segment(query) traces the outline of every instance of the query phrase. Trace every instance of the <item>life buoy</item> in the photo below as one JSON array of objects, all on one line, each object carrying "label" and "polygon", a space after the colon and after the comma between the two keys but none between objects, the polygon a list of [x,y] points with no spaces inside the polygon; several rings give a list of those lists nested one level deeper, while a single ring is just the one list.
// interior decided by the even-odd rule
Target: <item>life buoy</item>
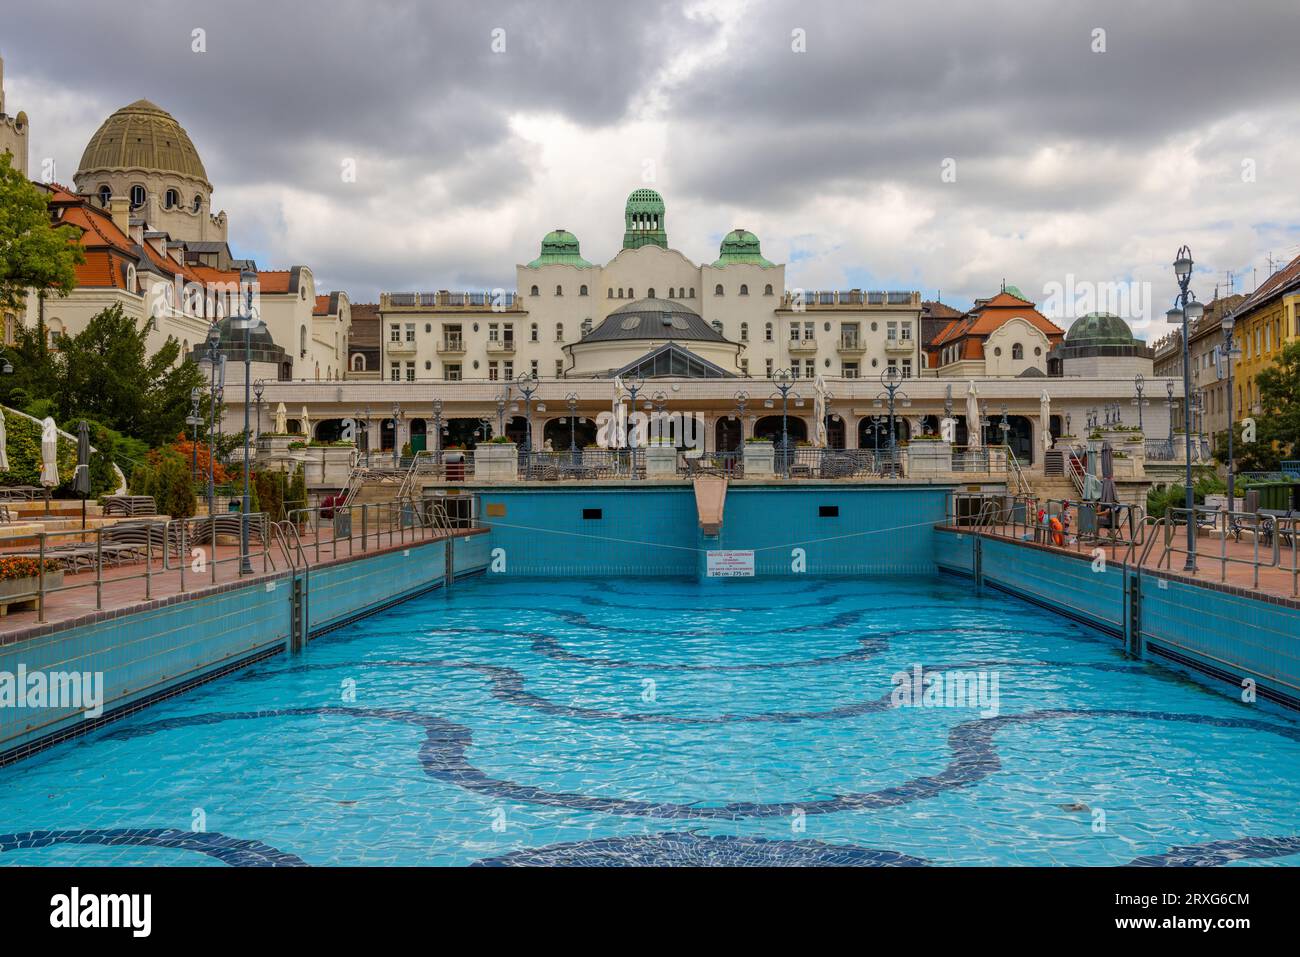
[{"label": "life buoy", "polygon": [[1050,520],[1051,538],[1053,543],[1058,546],[1063,546],[1064,542],[1063,530],[1063,526],[1058,517],[1054,516]]}]

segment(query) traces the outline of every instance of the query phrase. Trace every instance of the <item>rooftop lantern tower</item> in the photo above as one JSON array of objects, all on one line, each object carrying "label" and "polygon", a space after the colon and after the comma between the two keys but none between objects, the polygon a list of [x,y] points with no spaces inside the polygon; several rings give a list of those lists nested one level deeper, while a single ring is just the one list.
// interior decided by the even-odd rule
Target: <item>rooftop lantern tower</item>
[{"label": "rooftop lantern tower", "polygon": [[661,196],[657,191],[647,188],[635,189],[629,196],[625,208],[625,233],[623,243],[624,249],[633,249],[648,245],[653,245],[668,249],[665,227],[665,206]]}]

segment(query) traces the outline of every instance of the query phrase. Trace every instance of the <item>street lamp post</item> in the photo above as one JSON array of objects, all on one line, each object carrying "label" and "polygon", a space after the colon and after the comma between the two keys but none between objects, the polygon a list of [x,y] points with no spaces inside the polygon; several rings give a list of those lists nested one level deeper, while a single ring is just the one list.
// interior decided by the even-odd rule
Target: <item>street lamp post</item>
[{"label": "street lamp post", "polygon": [[791,456],[789,450],[788,421],[788,412],[790,396],[794,394],[797,400],[802,401],[794,391],[795,387],[794,383],[795,377],[793,370],[789,369],[784,369],[776,372],[770,377],[775,390],[765,403],[767,407],[771,407],[775,399],[779,395],[782,402],[782,438],[781,442],[782,470],[785,478],[789,479],[791,471]]},{"label": "street lamp post", "polygon": [[1235,511],[1234,482],[1234,451],[1235,429],[1233,404],[1234,400],[1232,376],[1234,355],[1234,344],[1235,314],[1229,311],[1224,317],[1221,324],[1224,336],[1225,358],[1227,369],[1227,379],[1226,383],[1227,395],[1227,494],[1229,511]]},{"label": "street lamp post", "polygon": [[570,452],[576,454],[578,450],[576,443],[576,429],[578,398],[577,394],[572,392],[566,395],[565,400],[569,411],[570,439]]},{"label": "street lamp post", "polygon": [[532,429],[531,420],[533,395],[537,392],[539,387],[537,377],[531,373],[521,373],[516,380],[515,387],[519,390],[525,401],[526,432],[524,449],[525,453],[531,455],[532,449]]},{"label": "street lamp post", "polygon": [[399,442],[400,434],[400,424],[402,412],[400,404],[394,403],[392,411],[393,415],[393,464],[395,469],[400,468],[400,446]]},{"label": "street lamp post", "polygon": [[[257,273],[250,270],[243,270],[241,274],[241,283],[245,288],[242,316],[232,318],[232,326],[244,330],[244,383],[243,486],[240,526],[240,556],[239,575],[252,574],[252,567],[249,552],[249,513],[251,506],[250,484],[251,480],[251,440],[250,417],[251,395],[251,336],[254,326],[261,327],[261,320],[255,314],[253,305],[254,287],[258,281]],[[261,391],[259,387],[258,397],[260,427],[260,401]]]},{"label": "street lamp post", "polygon": [[506,409],[509,402],[509,396],[511,387],[508,383],[505,390],[497,399],[496,402],[498,425],[497,426],[497,435],[505,435],[504,417]]},{"label": "street lamp post", "polygon": [[1139,431],[1144,433],[1143,407],[1149,402],[1144,397],[1144,376],[1139,372],[1134,378],[1135,397],[1132,403],[1137,406],[1139,418]]},{"label": "street lamp post", "polygon": [[[210,326],[206,342],[208,359],[210,364],[211,380],[209,398],[208,449],[209,455],[207,505],[209,519],[214,520],[214,502],[215,498],[214,475],[215,453],[213,438],[216,423],[218,404],[216,379],[218,362],[220,358],[220,329],[215,322]],[[215,525],[214,527],[213,542],[215,547]]]},{"label": "street lamp post", "polygon": [[1001,416],[999,424],[999,429],[1002,436],[1002,446],[1009,447],[1008,437],[1011,426],[1009,422],[1007,405],[1003,404],[1001,408]]},{"label": "street lamp post", "polygon": [[440,463],[442,459],[442,449],[443,415],[444,405],[442,399],[434,399],[432,406],[436,446],[434,450],[436,454],[434,459]]},{"label": "street lamp post", "polygon": [[366,466],[369,467],[371,462],[372,445],[371,434],[371,423],[372,415],[371,408],[368,404],[364,410],[364,423],[363,432],[365,437],[366,447],[365,458]]},{"label": "street lamp post", "polygon": [[888,409],[889,454],[891,475],[898,466],[895,410],[897,402],[909,408],[912,400],[901,389],[901,374],[896,366],[889,366],[881,373],[880,380],[884,391],[878,394],[872,405],[880,409],[887,401]]},{"label": "street lamp post", "polygon": [[1185,437],[1185,507],[1187,515],[1187,528],[1186,533],[1187,555],[1184,571],[1196,571],[1196,564],[1194,551],[1196,530],[1192,461],[1192,435],[1193,425],[1191,401],[1191,371],[1189,339],[1192,326],[1200,320],[1205,309],[1195,298],[1189,286],[1194,263],[1189,248],[1185,245],[1179,249],[1173,266],[1180,291],[1175,300],[1176,305],[1166,313],[1168,322],[1181,326],[1183,365],[1183,386]]},{"label": "street lamp post", "polygon": [[[656,438],[662,439],[663,421],[667,406],[668,396],[664,391],[655,391],[645,403],[645,410],[653,413],[652,423],[657,433]],[[649,438],[650,431],[648,423],[647,436]]]},{"label": "street lamp post", "polygon": [[190,414],[186,419],[186,424],[192,428],[192,455],[191,484],[197,480],[197,445],[199,438],[199,427],[204,422],[199,415],[199,404],[201,400],[201,391],[197,386],[191,389],[191,407]]},{"label": "street lamp post", "polygon": [[1168,381],[1166,385],[1168,405],[1168,422],[1169,420],[1168,434],[1169,454],[1171,458],[1173,454],[1174,428],[1174,387],[1172,381]]}]

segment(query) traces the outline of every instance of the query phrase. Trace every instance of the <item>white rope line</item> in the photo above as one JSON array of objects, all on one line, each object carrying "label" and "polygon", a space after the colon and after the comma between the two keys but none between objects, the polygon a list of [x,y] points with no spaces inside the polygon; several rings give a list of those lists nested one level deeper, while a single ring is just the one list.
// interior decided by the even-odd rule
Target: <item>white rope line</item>
[{"label": "white rope line", "polygon": [[[613,543],[637,545],[698,553],[706,553],[711,549],[665,543],[619,538],[608,536],[574,532],[550,528],[528,526],[499,522],[488,522],[480,520],[482,525],[489,528],[499,528],[520,530]],[[867,536],[916,528],[933,527],[942,523],[941,521],[927,521],[918,523],[894,526],[814,539],[798,540],[783,544],[756,547],[749,550],[756,551],[779,550],[793,547]]]}]

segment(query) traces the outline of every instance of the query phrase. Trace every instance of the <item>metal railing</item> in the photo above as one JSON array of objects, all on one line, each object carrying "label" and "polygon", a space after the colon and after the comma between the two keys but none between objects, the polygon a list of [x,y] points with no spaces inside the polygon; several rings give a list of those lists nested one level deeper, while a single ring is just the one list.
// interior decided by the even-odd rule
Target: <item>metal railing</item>
[{"label": "metal railing", "polygon": [[[1221,583],[1226,581],[1230,565],[1242,565],[1252,569],[1252,586],[1258,590],[1261,568],[1276,568],[1290,576],[1292,596],[1300,596],[1300,515],[1286,513],[1231,511],[1227,509],[1196,506],[1191,510],[1180,508],[1167,508],[1163,549],[1156,566],[1174,570],[1174,556],[1182,556],[1198,566],[1201,559],[1219,565]],[[1238,546],[1244,536],[1249,536],[1251,548],[1248,555],[1229,548],[1229,539]],[[1186,527],[1190,519],[1197,528],[1190,545],[1184,544]],[[1210,550],[1200,549],[1202,536],[1210,540]]]},{"label": "metal railing", "polygon": [[644,478],[646,465],[645,450],[583,448],[576,450],[554,451],[519,451],[519,478],[529,481],[586,480],[602,479]]},{"label": "metal railing", "polygon": [[890,450],[811,448],[782,448],[778,446],[774,452],[774,470],[778,476],[787,476],[791,478],[836,479],[870,476],[901,475],[902,449],[895,449],[891,454]]},{"label": "metal railing", "polygon": [[[5,594],[3,604],[35,603],[38,623],[47,622],[49,600],[58,595],[93,590],[95,611],[105,608],[105,588],[111,588],[115,601],[150,600],[226,579],[238,581],[240,517],[239,513],[178,519],[160,518],[136,519],[92,528],[31,532],[0,536],[0,558],[18,557],[34,559],[37,571],[29,590]],[[284,521],[275,522],[265,513],[249,514],[249,564],[265,573],[287,567],[294,569],[360,552],[447,536],[457,530],[477,527],[476,509],[469,496],[433,496],[355,505],[330,505],[291,509]],[[229,545],[227,555],[211,546]],[[220,570],[233,566],[234,573],[223,576]]]}]

